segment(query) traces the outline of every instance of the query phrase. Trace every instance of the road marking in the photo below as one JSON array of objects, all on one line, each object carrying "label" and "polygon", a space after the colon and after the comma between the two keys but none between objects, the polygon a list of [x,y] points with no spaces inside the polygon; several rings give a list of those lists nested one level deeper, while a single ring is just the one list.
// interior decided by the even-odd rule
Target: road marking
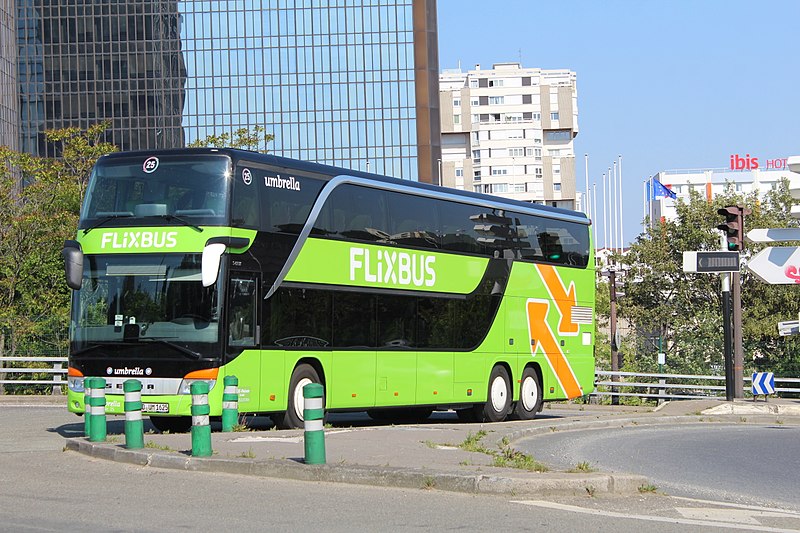
[{"label": "road marking", "polygon": [[719,522],[728,522],[758,525],[762,524],[756,518],[767,518],[772,517],[785,518],[787,517],[796,518],[796,515],[772,511],[761,511],[742,509],[720,508],[675,507],[676,511],[686,518],[693,519],[718,521]]},{"label": "road marking", "polygon": [[[531,500],[517,501],[512,500],[511,502],[536,507],[540,507],[583,514],[587,514],[612,518],[627,519],[675,524],[692,525],[702,527],[717,527],[753,531],[789,533],[796,533],[800,530],[779,528],[757,525],[715,521],[698,519],[628,514],[618,512],[598,510],[551,502]],[[795,515],[786,515],[795,517]]]},{"label": "road marking", "polygon": [[716,507],[727,507],[741,509],[747,509],[756,511],[773,512],[780,512],[783,516],[790,517],[796,517],[800,518],[800,512],[791,510],[771,508],[767,507],[742,504],[709,500],[703,500],[694,498],[675,496],[671,496],[672,499],[703,504],[707,504],[713,505]]}]

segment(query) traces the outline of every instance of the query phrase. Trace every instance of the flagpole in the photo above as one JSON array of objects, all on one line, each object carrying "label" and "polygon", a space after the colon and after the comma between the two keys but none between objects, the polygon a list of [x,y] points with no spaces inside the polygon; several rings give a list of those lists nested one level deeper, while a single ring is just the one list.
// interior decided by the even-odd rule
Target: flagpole
[{"label": "flagpole", "polygon": [[[597,209],[597,198],[596,200],[597,192],[597,184],[593,182],[593,187],[592,200],[593,202],[592,207],[592,211],[596,217]],[[597,248],[597,220],[593,220],[593,225],[592,223],[593,231],[593,240],[595,252]]]},{"label": "flagpole", "polygon": [[618,155],[619,171],[619,209],[620,213],[619,220],[620,221],[619,228],[619,236],[620,254],[622,254],[624,250],[624,234],[623,215],[624,211],[623,198],[623,194],[622,165],[622,155]]},{"label": "flagpole", "polygon": [[585,184],[586,198],[585,200],[586,204],[584,207],[584,214],[585,212],[590,219],[591,217],[591,211],[589,201],[589,181],[588,158],[588,153],[585,153]]},{"label": "flagpole", "polygon": [[603,223],[604,229],[603,233],[604,239],[603,244],[603,248],[608,248],[608,227],[607,222],[608,214],[607,201],[608,197],[607,190],[607,182],[606,175],[604,172],[603,177]]}]

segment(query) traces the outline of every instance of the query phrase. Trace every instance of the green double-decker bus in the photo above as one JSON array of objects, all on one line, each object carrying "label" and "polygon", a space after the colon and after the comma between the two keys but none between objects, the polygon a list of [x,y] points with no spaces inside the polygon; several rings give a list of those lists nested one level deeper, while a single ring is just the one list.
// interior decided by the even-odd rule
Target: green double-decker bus
[{"label": "green double-decker bus", "polygon": [[69,411],[84,413],[83,378],[95,375],[106,379],[107,413],[123,413],[123,382],[134,377],[143,383],[143,410],[158,429],[177,431],[190,427],[191,382],[208,381],[211,416],[221,415],[224,376],[238,377],[240,413],[269,414],[280,428],[302,427],[302,386],[312,382],[323,383],[327,411],[367,411],[371,417],[394,420],[425,419],[433,410],[454,409],[463,420],[533,419],[544,401],[579,397],[592,391],[594,372],[594,265],[588,219],[581,213],[234,149],[182,149],[110,154],[97,160],[82,207],[76,239],[64,243],[67,284],[73,289],[69,366]]}]

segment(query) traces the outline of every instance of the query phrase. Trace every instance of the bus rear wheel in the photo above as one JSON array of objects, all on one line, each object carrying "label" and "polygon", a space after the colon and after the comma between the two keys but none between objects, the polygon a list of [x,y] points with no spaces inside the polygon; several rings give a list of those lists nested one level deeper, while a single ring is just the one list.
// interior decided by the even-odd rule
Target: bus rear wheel
[{"label": "bus rear wheel", "polygon": [[506,419],[511,409],[511,401],[512,395],[510,378],[506,369],[502,366],[498,365],[493,368],[489,379],[487,399],[486,404],[478,404],[475,408],[476,417],[479,422],[499,422]]},{"label": "bus rear wheel", "polygon": [[172,433],[187,433],[191,428],[191,417],[187,416],[169,417],[163,417],[151,416],[150,421],[157,430],[163,433],[167,432]]},{"label": "bus rear wheel", "polygon": [[542,407],[542,390],[541,379],[537,371],[531,367],[527,367],[523,372],[520,385],[520,396],[514,407],[514,417],[523,420],[533,420]]},{"label": "bus rear wheel", "polygon": [[290,429],[303,428],[304,424],[303,412],[304,408],[303,386],[313,383],[321,383],[318,373],[310,364],[300,364],[295,368],[290,381],[288,392],[287,408],[286,412],[273,418],[274,421],[280,429]]}]

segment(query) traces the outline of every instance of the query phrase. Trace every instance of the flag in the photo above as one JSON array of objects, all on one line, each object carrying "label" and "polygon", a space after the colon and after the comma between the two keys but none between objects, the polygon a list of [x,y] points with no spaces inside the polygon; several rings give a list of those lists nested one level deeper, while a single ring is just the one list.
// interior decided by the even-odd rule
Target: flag
[{"label": "flag", "polygon": [[673,199],[677,198],[677,194],[665,186],[655,178],[651,181],[653,182],[652,193],[652,199],[656,199],[661,197],[665,197]]}]

